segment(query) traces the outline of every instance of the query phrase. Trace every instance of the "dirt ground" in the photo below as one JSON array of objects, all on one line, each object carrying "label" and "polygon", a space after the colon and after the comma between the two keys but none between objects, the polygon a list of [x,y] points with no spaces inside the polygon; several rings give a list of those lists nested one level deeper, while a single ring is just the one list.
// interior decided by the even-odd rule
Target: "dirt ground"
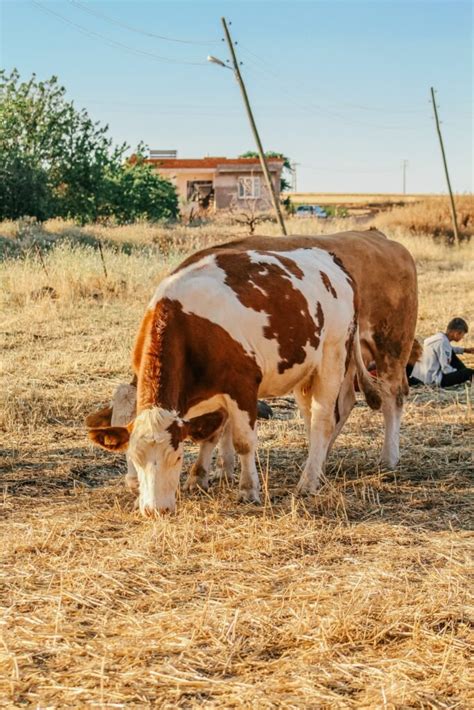
[{"label": "dirt ground", "polygon": [[[110,274],[105,284],[94,253],[83,248],[51,252],[45,258],[48,280],[35,259],[4,262],[0,269],[3,291],[1,332],[4,341],[1,431],[3,467],[0,477],[0,602],[2,606],[0,657],[0,706],[58,708],[70,707],[369,708],[468,708],[474,705],[472,580],[473,478],[472,393],[466,386],[447,391],[413,390],[406,407],[402,431],[402,463],[390,474],[378,467],[382,436],[381,415],[371,412],[360,398],[330,456],[326,486],[313,499],[299,499],[292,495],[307,453],[303,425],[290,396],[274,401],[275,419],[260,424],[259,466],[263,494],[261,506],[237,505],[235,489],[216,483],[207,495],[180,495],[177,515],[149,522],[138,515],[123,482],[124,459],[91,447],[87,439],[82,417],[108,400],[115,385],[128,379],[131,342],[152,287],[175,259],[151,257],[149,251],[130,255],[105,251]],[[420,281],[420,337],[440,329],[452,315],[464,315],[474,326],[472,246],[458,252],[406,237],[418,262]],[[54,288],[56,297],[32,295],[47,280]],[[196,454],[195,446],[187,447],[186,468]]]}]

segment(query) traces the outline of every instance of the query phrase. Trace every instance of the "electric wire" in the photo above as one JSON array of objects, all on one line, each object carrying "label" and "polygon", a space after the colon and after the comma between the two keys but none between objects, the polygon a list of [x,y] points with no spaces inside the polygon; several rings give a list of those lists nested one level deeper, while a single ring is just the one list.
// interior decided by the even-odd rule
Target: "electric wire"
[{"label": "electric wire", "polygon": [[77,0],[69,0],[70,4],[85,12],[135,33],[152,38],[175,43],[194,45],[204,45],[221,43],[219,40],[191,40],[168,37],[134,27],[85,5]]},{"label": "electric wire", "polygon": [[31,3],[40,10],[53,16],[76,29],[84,35],[98,39],[102,42],[112,47],[120,49],[133,54],[151,59],[160,63],[169,64],[202,66],[207,65],[205,61],[199,62],[179,60],[154,54],[145,50],[136,49],[118,41],[108,38],[101,34],[88,29],[69,19],[54,10],[46,7],[36,0],[30,0]]}]

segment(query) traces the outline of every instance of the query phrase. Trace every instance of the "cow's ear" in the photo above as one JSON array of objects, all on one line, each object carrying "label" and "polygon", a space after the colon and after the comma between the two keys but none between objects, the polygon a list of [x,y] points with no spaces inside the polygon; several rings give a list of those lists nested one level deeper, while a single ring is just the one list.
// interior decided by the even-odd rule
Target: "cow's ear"
[{"label": "cow's ear", "polygon": [[105,428],[111,426],[112,411],[112,407],[107,407],[102,409],[88,415],[85,419],[85,424],[89,429],[98,428]]},{"label": "cow's ear", "polygon": [[128,427],[109,427],[105,428],[94,428],[89,430],[88,435],[91,440],[96,444],[110,451],[123,451],[127,449],[129,441],[130,433]]},{"label": "cow's ear", "polygon": [[195,441],[203,441],[209,439],[222,425],[227,417],[225,410],[217,410],[217,411],[202,415],[191,419],[185,422],[186,435]]}]

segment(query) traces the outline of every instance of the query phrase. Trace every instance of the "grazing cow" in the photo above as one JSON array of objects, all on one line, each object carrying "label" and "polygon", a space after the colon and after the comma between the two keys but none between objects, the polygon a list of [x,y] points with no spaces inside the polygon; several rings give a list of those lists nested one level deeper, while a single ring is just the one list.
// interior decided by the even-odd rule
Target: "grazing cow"
[{"label": "grazing cow", "polygon": [[[351,239],[351,232],[321,244],[322,238],[260,238],[213,248],[194,254],[160,284],[144,316],[135,344],[134,367],[138,375],[138,402],[136,419],[125,427],[91,428],[90,439],[109,450],[126,450],[137,469],[140,483],[139,505],[142,512],[151,515],[157,510],[173,510],[182,462],[182,442],[187,436],[209,443],[210,452],[224,429],[229,432],[241,461],[240,500],[259,501],[258,480],[255,463],[257,396],[278,396],[294,391],[306,422],[309,435],[309,456],[297,488],[301,492],[316,492],[328,449],[348,413],[349,389],[353,390],[354,371],[370,406],[377,409],[381,404],[380,394],[365,369],[361,351],[358,320],[360,299],[357,281],[336,252],[337,240]],[[387,343],[393,333],[389,322],[383,332]],[[393,244],[380,234],[377,239],[387,245]],[[403,401],[403,381],[396,395]],[[397,283],[403,280],[403,273],[396,273]],[[409,254],[398,245],[411,265]],[[397,357],[405,357],[404,346]],[[396,334],[399,342],[405,332]]]}]

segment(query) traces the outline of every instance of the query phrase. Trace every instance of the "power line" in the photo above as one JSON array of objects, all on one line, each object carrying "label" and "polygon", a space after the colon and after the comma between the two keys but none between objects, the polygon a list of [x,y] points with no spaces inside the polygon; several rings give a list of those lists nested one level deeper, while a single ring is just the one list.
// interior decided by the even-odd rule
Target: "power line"
[{"label": "power line", "polygon": [[[333,110],[319,104],[312,103],[304,104],[299,101],[295,101],[296,94],[289,91],[278,76],[276,74],[275,77],[282,87],[281,92],[285,94],[303,110],[314,115],[323,115],[331,117],[341,121],[349,125],[360,125],[366,127],[382,130],[391,131],[418,131],[421,129],[416,126],[405,126],[385,125],[375,124],[357,119]],[[261,78],[257,75],[257,81],[261,81]],[[255,67],[250,70],[256,71]]]},{"label": "power line", "polygon": [[318,166],[311,165],[304,163],[299,163],[300,167],[314,171],[321,171],[333,173],[339,173],[343,174],[348,173],[363,173],[370,174],[374,173],[381,174],[387,174],[395,172],[399,168],[379,168],[357,167],[357,166],[341,168],[336,168],[318,165]]},{"label": "power line", "polygon": [[[372,112],[377,112],[393,114],[393,113],[410,114],[426,114],[425,110],[421,108],[415,109],[393,109],[388,107],[384,108],[371,106],[343,101],[334,101],[334,99],[329,98],[330,102],[337,106],[352,108]],[[266,73],[274,78],[279,82],[282,82],[281,76],[271,69],[266,62],[253,52],[244,46],[240,45],[245,54],[249,55],[258,61],[260,66],[251,60],[254,65],[257,69]],[[318,91],[325,92],[327,97],[331,96],[320,86],[314,86]]]},{"label": "power line", "polygon": [[219,40],[201,40],[199,41],[182,39],[169,37],[157,34],[134,27],[91,8],[82,3],[77,0],[69,0],[70,4],[83,11],[107,21],[118,26],[126,29],[132,32],[152,38],[175,43],[195,45],[205,45],[219,43]]},{"label": "power line", "polygon": [[157,55],[153,53],[131,47],[125,44],[106,37],[101,34],[88,29],[72,21],[53,10],[44,6],[36,0],[29,0],[32,4],[42,11],[56,17],[63,22],[75,28],[84,35],[98,39],[102,42],[112,47],[120,49],[136,55],[145,57],[161,63],[170,64],[203,66],[207,62],[198,62],[178,60]]}]

